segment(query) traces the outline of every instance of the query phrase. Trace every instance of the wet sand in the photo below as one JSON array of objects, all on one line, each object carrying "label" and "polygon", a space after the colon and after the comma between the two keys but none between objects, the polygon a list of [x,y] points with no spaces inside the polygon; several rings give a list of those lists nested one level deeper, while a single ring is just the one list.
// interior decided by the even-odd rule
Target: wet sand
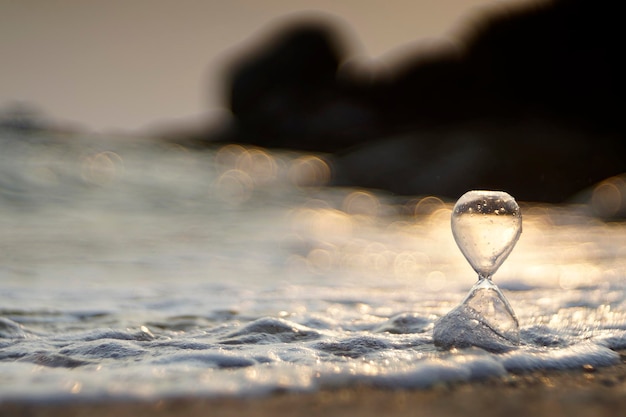
[{"label": "wet sand", "polygon": [[626,408],[626,352],[621,352],[621,364],[612,367],[595,369],[591,367],[562,372],[544,371],[520,375],[514,375],[470,383],[447,384],[424,390],[388,390],[366,387],[333,390],[325,389],[315,393],[277,393],[266,397],[241,399],[227,398],[181,398],[155,401],[135,402],[39,403],[17,403],[5,401],[0,404],[0,416],[31,417],[47,416],[72,417],[87,416],[91,417],[110,416],[121,417],[158,416],[233,416],[273,417],[278,416],[304,417],[315,416],[333,417],[338,416],[380,417],[397,416],[476,416],[487,417],[544,416],[548,417],[611,416],[623,415]]}]

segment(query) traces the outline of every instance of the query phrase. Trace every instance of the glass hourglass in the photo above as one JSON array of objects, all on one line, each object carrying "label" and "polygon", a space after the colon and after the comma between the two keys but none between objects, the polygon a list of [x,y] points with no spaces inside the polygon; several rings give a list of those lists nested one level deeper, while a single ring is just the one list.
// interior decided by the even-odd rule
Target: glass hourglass
[{"label": "glass hourglass", "polygon": [[522,219],[519,207],[512,196],[503,191],[469,191],[460,198],[454,207],[451,218],[452,233],[457,244],[464,256],[478,275],[478,280],[461,304],[435,323],[433,338],[435,345],[445,348],[477,346],[492,351],[502,351],[510,349],[519,343],[519,327],[517,318],[508,301],[492,280],[493,275],[512,251],[522,231]]}]

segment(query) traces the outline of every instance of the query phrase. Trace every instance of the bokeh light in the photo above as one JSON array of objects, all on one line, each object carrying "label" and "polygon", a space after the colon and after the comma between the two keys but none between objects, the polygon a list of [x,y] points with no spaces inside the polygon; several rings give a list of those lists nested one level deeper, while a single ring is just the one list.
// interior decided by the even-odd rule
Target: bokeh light
[{"label": "bokeh light", "polygon": [[292,184],[293,184],[299,187],[319,187],[328,184],[331,178],[331,170],[329,164],[317,156],[307,155],[296,159],[291,163],[288,174]]},{"label": "bokeh light", "polygon": [[601,218],[609,219],[623,216],[626,212],[626,182],[623,176],[616,176],[607,179],[601,182],[594,187],[592,194],[591,203],[592,209],[594,214]]},{"label": "bokeh light", "polygon": [[232,204],[240,204],[250,199],[254,188],[254,181],[252,177],[242,170],[234,169],[230,169],[220,175],[218,179],[215,182],[213,187],[217,197],[226,202]]},{"label": "bokeh light", "polygon": [[110,151],[104,151],[92,155],[84,156],[82,163],[82,175],[84,180],[89,183],[96,185],[105,185],[110,183],[123,173],[124,165],[122,157],[117,153]]}]

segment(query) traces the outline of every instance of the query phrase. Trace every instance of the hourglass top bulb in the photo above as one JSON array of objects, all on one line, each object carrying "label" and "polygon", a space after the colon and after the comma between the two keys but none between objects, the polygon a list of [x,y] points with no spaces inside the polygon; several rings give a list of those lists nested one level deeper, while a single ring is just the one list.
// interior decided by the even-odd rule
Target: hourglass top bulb
[{"label": "hourglass top bulb", "polygon": [[452,233],[457,244],[463,254],[481,279],[486,278],[490,279],[511,252],[517,241],[522,231],[522,219],[520,209],[514,198],[504,191],[469,191],[458,200],[453,210],[451,220]]}]

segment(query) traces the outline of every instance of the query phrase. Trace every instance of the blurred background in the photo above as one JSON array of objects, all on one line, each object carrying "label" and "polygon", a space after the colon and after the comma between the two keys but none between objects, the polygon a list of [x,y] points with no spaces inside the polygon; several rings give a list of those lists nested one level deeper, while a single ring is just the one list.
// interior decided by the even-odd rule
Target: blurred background
[{"label": "blurred background", "polygon": [[619,59],[619,14],[611,3],[580,0],[474,0],[358,2],[329,2],[281,1],[250,2],[164,1],[100,2],[64,0],[2,2],[0,20],[0,54],[3,64],[0,80],[0,123],[6,126],[29,127],[40,125],[63,131],[86,131],[156,137],[188,147],[204,147],[232,143],[326,154],[333,169],[331,184],[372,188],[403,195],[438,195],[453,198],[472,188],[505,189],[521,200],[557,203],[587,201],[598,183],[610,177],[607,217],[622,216],[626,199],[620,174],[626,172],[624,130],[620,115],[624,106],[624,66]]},{"label": "blurred background", "polygon": [[341,22],[352,54],[375,59],[420,39],[445,36],[456,28],[460,18],[491,2],[487,0],[349,1],[297,1],[271,0],[260,2],[246,0],[227,2],[196,0],[141,0],[125,1],[37,0],[21,1],[1,0],[0,5],[0,55],[3,61],[0,82],[0,106],[5,107],[19,100],[39,106],[52,118],[75,122],[94,130],[141,129],[163,120],[178,119],[191,120],[223,105],[223,74],[231,57],[252,44],[276,25],[292,16],[310,13],[326,15]]}]

